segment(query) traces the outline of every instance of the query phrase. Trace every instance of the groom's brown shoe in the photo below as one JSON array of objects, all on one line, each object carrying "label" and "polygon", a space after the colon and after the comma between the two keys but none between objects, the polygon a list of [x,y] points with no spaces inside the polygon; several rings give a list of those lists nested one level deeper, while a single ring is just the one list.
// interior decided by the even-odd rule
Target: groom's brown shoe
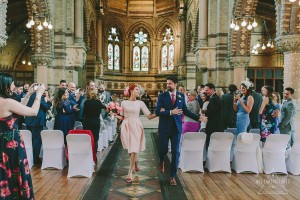
[{"label": "groom's brown shoe", "polygon": [[159,171],[162,173],[164,173],[164,163],[160,163],[159,166]]}]

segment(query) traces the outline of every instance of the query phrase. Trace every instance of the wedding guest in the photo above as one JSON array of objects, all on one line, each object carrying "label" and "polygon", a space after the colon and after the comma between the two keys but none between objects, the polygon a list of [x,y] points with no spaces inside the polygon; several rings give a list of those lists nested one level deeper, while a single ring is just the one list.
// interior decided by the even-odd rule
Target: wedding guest
[{"label": "wedding guest", "polygon": [[[60,88],[67,88],[67,84],[66,80],[60,80],[60,82],[58,88],[55,88],[53,96],[54,98],[54,102],[56,102],[58,101],[58,92]],[[53,107],[52,108],[52,112],[55,117],[57,113],[56,112],[56,104],[54,103]]]},{"label": "wedding guest", "polygon": [[[202,100],[203,104],[202,108],[201,109],[200,114],[201,116],[205,116],[205,113],[207,109],[209,102],[209,98],[205,92],[202,92],[201,95]],[[200,132],[202,132],[206,133],[206,126],[207,122],[203,121],[202,120],[201,125]]]},{"label": "wedding guest", "polygon": [[[272,95],[274,99],[276,108],[280,111],[281,109],[280,104],[281,106],[281,98],[279,93],[277,92],[273,92]],[[278,128],[279,122],[279,116],[278,116],[276,117],[275,118],[275,124],[276,122],[275,128],[275,132],[273,133],[278,133],[279,131],[279,126]]]},{"label": "wedding guest", "polygon": [[23,85],[19,82],[15,82],[15,88],[13,92],[12,98],[19,102],[21,102],[21,99],[24,97],[22,96],[23,90]]},{"label": "wedding guest", "polygon": [[86,130],[91,130],[92,133],[94,137],[95,149],[95,150],[97,154],[99,136],[100,126],[100,118],[99,118],[102,109],[106,110],[106,109],[105,105],[101,103],[101,102],[98,98],[98,91],[95,87],[94,89],[88,89],[87,92],[87,99],[84,103],[83,118],[83,129]]},{"label": "wedding guest", "polygon": [[151,100],[151,98],[148,94],[146,90],[145,93],[142,95],[141,100],[144,102],[148,109],[149,109],[150,104]]},{"label": "wedding guest", "polygon": [[[106,88],[102,83],[99,87],[99,89],[100,99],[103,104],[108,105],[108,103],[109,103],[111,99],[111,95],[110,92],[106,91]],[[107,119],[108,117],[108,113],[103,110],[101,114],[102,114],[103,119]]]},{"label": "wedding guest", "polygon": [[247,127],[248,127],[250,123],[250,119],[249,114],[250,113],[253,106],[254,100],[252,96],[252,86],[253,86],[251,82],[247,80],[246,80],[242,82],[240,86],[240,90],[241,94],[238,93],[234,95],[234,100],[233,107],[235,111],[236,113],[237,111],[236,121],[236,125],[237,129],[236,133],[237,135],[243,132],[247,132]]},{"label": "wedding guest", "polygon": [[54,126],[54,130],[60,130],[64,133],[64,137],[65,145],[67,144],[66,141],[66,136],[69,132],[71,130],[74,128],[74,121],[73,114],[74,110],[73,110],[71,102],[69,100],[69,94],[66,88],[60,88],[58,91],[58,98],[56,102],[55,101],[56,106],[56,110],[57,114],[55,118]]},{"label": "wedding guest", "polygon": [[33,85],[29,87],[26,95],[21,103],[11,98],[12,93],[15,87],[13,78],[10,74],[4,73],[0,73],[0,145],[1,165],[0,170],[1,198],[6,199],[34,199],[34,195],[32,181],[23,139],[18,129],[18,125],[16,122],[18,115],[25,116],[37,116],[40,104],[40,100],[45,88],[44,85],[38,85],[36,92],[36,96],[32,107],[26,107],[27,103],[30,97],[34,92]]},{"label": "wedding guest", "polygon": [[273,91],[273,88],[270,86],[263,86],[261,90],[263,97],[264,98],[262,104],[260,108],[259,113],[261,116],[261,129],[260,127],[261,139],[263,146],[269,134],[274,134],[276,124],[274,116],[273,118],[273,114],[277,109],[277,113],[279,111],[278,108],[276,108],[274,99],[272,95]]},{"label": "wedding guest", "polygon": [[[250,124],[247,129],[247,133],[248,132],[252,129],[260,129],[261,119],[261,117],[259,113],[259,110],[261,106],[262,102],[262,96],[261,94],[257,92],[253,89],[252,91],[252,95],[254,100],[253,106],[251,112],[249,114],[250,120]],[[253,83],[252,84],[253,86]]]},{"label": "wedding guest", "polygon": [[282,106],[281,111],[280,121],[279,124],[280,134],[286,134],[290,136],[290,140],[287,146],[287,148],[289,148],[293,146],[294,142],[295,123],[296,109],[296,104],[292,97],[292,96],[294,93],[294,89],[289,87],[285,88],[283,96],[283,97],[285,101]]},{"label": "wedding guest", "polygon": [[[182,130],[182,134],[186,133],[187,132],[198,132],[200,128],[200,122],[192,119],[190,117],[186,116],[185,116]],[[196,100],[197,94],[193,91],[194,92],[189,92],[187,96],[188,96],[188,102],[186,105],[187,109],[193,113],[195,114],[199,114],[200,110],[200,107],[198,101]]]},{"label": "wedding guest", "polygon": [[225,94],[221,97],[223,110],[223,116],[224,128],[235,128],[236,126],[236,112],[234,111],[233,104],[234,98],[234,94],[237,90],[237,86],[234,84],[230,84],[228,87],[229,93]]},{"label": "wedding guest", "polygon": [[197,94],[197,100],[200,106],[201,109],[203,105],[203,104],[202,100],[201,95],[204,91],[204,87],[205,87],[202,83],[200,86],[199,84],[197,88],[197,92],[198,96]]},{"label": "wedding guest", "polygon": [[27,83],[26,82],[23,86],[23,91],[21,96],[22,96],[23,99],[26,95],[29,89],[29,84]]},{"label": "wedding guest", "polygon": [[[79,121],[83,122],[81,121],[83,121],[83,117],[84,103],[86,100],[87,99],[85,94],[84,94],[79,107]],[[97,88],[96,87],[95,82],[93,80],[89,80],[87,85],[86,90],[93,89]]]}]

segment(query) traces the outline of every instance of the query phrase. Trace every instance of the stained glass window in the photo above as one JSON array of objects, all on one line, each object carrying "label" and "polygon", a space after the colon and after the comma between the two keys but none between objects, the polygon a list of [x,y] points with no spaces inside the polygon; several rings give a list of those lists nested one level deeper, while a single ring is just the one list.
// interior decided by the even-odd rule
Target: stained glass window
[{"label": "stained glass window", "polygon": [[133,71],[148,71],[149,69],[149,56],[148,39],[148,35],[141,30],[133,36],[135,36],[134,44],[133,45]]},{"label": "stained glass window", "polygon": [[113,27],[112,27],[109,32],[108,39],[108,69],[111,70],[120,70],[120,56],[121,54],[120,49],[121,51],[120,44],[120,38],[119,33],[117,28]]},{"label": "stained glass window", "polygon": [[174,68],[174,50],[175,52],[174,43],[174,39],[173,32],[171,28],[166,28],[166,30],[163,34],[163,39],[162,44],[163,42],[161,53],[161,67],[162,71],[171,70],[175,69]]}]

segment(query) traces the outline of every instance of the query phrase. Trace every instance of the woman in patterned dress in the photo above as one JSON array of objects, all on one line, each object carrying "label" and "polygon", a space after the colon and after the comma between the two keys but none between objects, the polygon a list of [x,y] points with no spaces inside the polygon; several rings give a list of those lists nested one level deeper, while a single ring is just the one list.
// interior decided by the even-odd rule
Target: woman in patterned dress
[{"label": "woman in patterned dress", "polygon": [[260,108],[259,113],[261,116],[261,126],[260,130],[261,134],[261,139],[263,146],[265,142],[268,135],[273,134],[274,134],[276,125],[276,120],[273,116],[273,114],[277,108],[275,104],[275,103],[273,96],[272,97],[273,89],[271,86],[263,86],[261,90],[263,97],[264,98],[262,104]]},{"label": "woman in patterned dress", "polygon": [[131,97],[127,100],[123,100],[121,106],[122,110],[121,116],[115,116],[119,119],[123,120],[121,127],[121,140],[123,148],[128,150],[130,157],[130,165],[126,181],[131,184],[132,180],[132,174],[134,168],[136,172],[139,171],[137,160],[137,153],[145,150],[145,139],[144,130],[139,116],[141,109],[146,117],[149,119],[155,118],[156,116],[155,114],[151,114],[144,102],[136,99],[140,96],[140,88],[134,84],[130,84],[128,91],[124,92],[125,95]]},{"label": "woman in patterned dress", "polygon": [[20,103],[11,98],[12,92],[15,86],[12,76],[6,73],[0,73],[0,199],[34,199],[33,187],[28,162],[22,137],[19,133],[18,128],[18,124],[16,122],[18,115],[23,116],[36,116],[39,110],[41,97],[45,89],[44,85],[38,85],[36,92],[36,98],[32,107],[25,106],[27,103],[30,97],[34,92],[34,84],[30,87],[27,94]]}]

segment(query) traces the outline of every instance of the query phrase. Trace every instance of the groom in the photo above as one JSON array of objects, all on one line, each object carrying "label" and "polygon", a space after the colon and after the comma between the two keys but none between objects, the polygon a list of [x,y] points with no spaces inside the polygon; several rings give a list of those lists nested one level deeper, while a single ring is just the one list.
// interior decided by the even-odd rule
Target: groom
[{"label": "groom", "polygon": [[189,111],[186,106],[184,94],[177,92],[176,89],[178,82],[178,78],[174,76],[169,76],[171,77],[167,77],[167,91],[163,93],[158,96],[158,100],[156,108],[156,115],[160,116],[158,129],[159,135],[159,156],[160,158],[159,169],[161,173],[164,173],[164,159],[168,151],[168,143],[170,138],[171,144],[171,151],[172,157],[170,169],[170,185],[177,185],[175,178],[177,172],[179,157],[179,145],[181,136],[182,128],[182,113],[187,116],[197,121],[201,121],[199,115],[196,115]]}]

